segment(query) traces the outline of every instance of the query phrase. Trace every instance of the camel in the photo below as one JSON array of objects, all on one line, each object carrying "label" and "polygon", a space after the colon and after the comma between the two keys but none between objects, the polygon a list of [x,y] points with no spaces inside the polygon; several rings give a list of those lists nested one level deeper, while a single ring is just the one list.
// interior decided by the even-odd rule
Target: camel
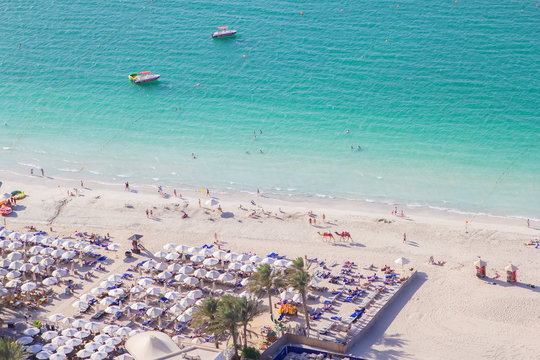
[{"label": "camel", "polygon": [[324,233],[317,232],[321,237],[322,235],[323,241],[325,238],[329,238],[330,239],[335,240],[335,239],[331,232],[322,232]]},{"label": "camel", "polygon": [[343,231],[341,233],[335,232],[337,236],[339,236],[341,241],[348,241],[352,240],[352,238],[349,232]]}]

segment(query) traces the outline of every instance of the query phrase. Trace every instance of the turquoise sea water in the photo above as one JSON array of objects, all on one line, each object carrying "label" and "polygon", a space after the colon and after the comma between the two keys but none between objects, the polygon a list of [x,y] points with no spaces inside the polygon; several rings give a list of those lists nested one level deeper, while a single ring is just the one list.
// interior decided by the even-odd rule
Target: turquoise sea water
[{"label": "turquoise sea water", "polygon": [[[109,182],[181,186],[248,191],[260,190],[291,196],[329,196],[363,201],[388,202],[540,219],[540,10],[534,1],[345,1],[203,1],[49,1],[8,0],[0,3],[0,66],[3,71],[0,100],[0,138],[0,168],[29,173],[29,166],[43,167],[50,176]],[[128,82],[128,73],[146,70],[163,75],[159,83],[138,86]],[[223,24],[238,30],[237,38],[212,40],[210,33]],[[360,144],[362,151],[350,150]]]}]

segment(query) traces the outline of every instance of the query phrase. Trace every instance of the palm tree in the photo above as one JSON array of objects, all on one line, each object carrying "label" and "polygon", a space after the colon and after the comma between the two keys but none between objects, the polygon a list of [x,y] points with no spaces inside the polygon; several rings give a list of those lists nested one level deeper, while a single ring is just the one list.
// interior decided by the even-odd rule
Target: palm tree
[{"label": "palm tree", "polygon": [[211,298],[205,298],[202,303],[196,307],[199,311],[193,315],[193,323],[196,327],[200,327],[203,332],[212,334],[214,338],[216,348],[219,348],[219,339],[218,335],[224,331],[224,326],[219,320],[218,316],[219,304],[220,303],[219,299]]},{"label": "palm tree", "polygon": [[15,341],[15,340],[8,337],[0,337],[0,360],[22,360],[26,359],[27,353],[26,351],[20,343]]},{"label": "palm tree", "polygon": [[251,291],[258,293],[266,290],[268,296],[268,304],[272,322],[274,320],[273,315],[273,310],[271,297],[271,293],[272,289],[277,289],[283,287],[285,284],[285,280],[283,275],[281,271],[273,269],[270,265],[266,264],[262,264],[258,266],[257,271],[253,273],[249,279],[254,281],[248,286]]},{"label": "palm tree", "polygon": [[234,358],[238,360],[238,346],[237,342],[238,334],[238,325],[240,322],[240,316],[241,312],[237,298],[231,295],[224,295],[218,305],[218,320],[229,334],[232,337],[234,349]]},{"label": "palm tree", "polygon": [[[248,331],[247,328],[250,322],[257,316],[262,312],[260,305],[258,300],[249,300],[245,296],[237,298],[238,305],[240,312],[240,322],[243,328],[244,349],[247,347],[247,335]],[[252,333],[252,331],[249,332]]]},{"label": "palm tree", "polygon": [[305,267],[304,264],[303,258],[299,257],[293,261],[293,263],[289,269],[289,273],[287,275],[288,285],[290,286],[300,293],[302,297],[303,309],[305,316],[306,328],[309,329],[310,327],[309,321],[309,317],[306,300],[307,296],[307,287],[311,280],[311,276],[308,271],[310,266]]}]

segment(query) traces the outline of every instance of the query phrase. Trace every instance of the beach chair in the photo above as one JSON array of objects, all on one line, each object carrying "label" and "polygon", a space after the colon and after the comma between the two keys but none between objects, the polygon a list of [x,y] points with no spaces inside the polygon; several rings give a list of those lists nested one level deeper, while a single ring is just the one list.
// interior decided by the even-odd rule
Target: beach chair
[{"label": "beach chair", "polygon": [[332,328],[336,322],[330,321],[320,330],[319,331],[320,334],[324,335],[328,333]]}]

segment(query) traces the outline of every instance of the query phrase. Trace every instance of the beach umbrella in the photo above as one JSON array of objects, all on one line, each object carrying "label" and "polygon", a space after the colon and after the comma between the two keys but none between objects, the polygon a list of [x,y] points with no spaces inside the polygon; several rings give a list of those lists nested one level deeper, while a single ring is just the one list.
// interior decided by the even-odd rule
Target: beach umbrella
[{"label": "beach umbrella", "polygon": [[[48,331],[41,334],[41,338],[45,340],[51,340],[56,337],[58,336],[58,332],[54,331]],[[49,320],[51,320],[49,316]],[[52,350],[54,351],[56,348]],[[54,322],[56,322],[55,320]]]},{"label": "beach umbrella", "polygon": [[48,247],[46,248],[45,248],[40,251],[40,255],[42,255],[46,256],[51,254],[54,250],[53,248]]},{"label": "beach umbrella", "polygon": [[27,241],[31,239],[34,235],[29,233],[25,233],[20,236],[20,240]]},{"label": "beach umbrella", "polygon": [[184,279],[188,277],[188,275],[184,274],[181,273],[181,274],[176,275],[174,279],[177,281],[179,281],[179,282],[184,280]]},{"label": "beach umbrella", "polygon": [[59,249],[57,249],[51,252],[51,256],[55,257],[56,258],[60,258],[65,252],[66,251]]},{"label": "beach umbrella", "polygon": [[145,277],[146,278],[139,279],[137,283],[142,286],[147,286],[153,284],[155,281],[153,279]]},{"label": "beach umbrella", "polygon": [[184,298],[179,301],[179,305],[180,305],[185,308],[186,308],[194,304],[195,303],[195,299],[193,298],[187,297],[185,298]]},{"label": "beach umbrella", "polygon": [[101,324],[96,322],[90,322],[84,325],[84,329],[94,332],[99,330],[101,328]]},{"label": "beach umbrella", "polygon": [[54,277],[50,277],[43,280],[42,283],[43,284],[48,286],[53,285],[58,283],[58,279]]},{"label": "beach umbrella", "polygon": [[158,287],[151,287],[146,290],[147,295],[160,295],[161,293],[161,289]]},{"label": "beach umbrella", "polygon": [[88,302],[78,300],[73,303],[72,306],[73,307],[81,311],[85,311],[87,310],[89,306]]},{"label": "beach umbrella", "polygon": [[215,206],[219,204],[219,200],[216,198],[213,197],[205,201],[205,204],[211,206]]},{"label": "beach umbrella", "polygon": [[0,296],[3,296],[5,295],[10,291],[6,289],[7,288],[1,287],[0,288]]},{"label": "beach umbrella", "polygon": [[21,242],[17,241],[13,241],[12,243],[8,245],[8,249],[11,250],[15,250],[22,247],[24,245]]},{"label": "beach umbrella", "polygon": [[105,334],[100,334],[96,336],[95,336],[93,340],[98,343],[103,344],[106,340],[110,339],[110,336]]},{"label": "beach umbrella", "polygon": [[115,335],[120,336],[127,337],[132,328],[126,326],[124,327],[120,327],[115,333]]},{"label": "beach umbrella", "polygon": [[[229,252],[231,253],[227,253],[221,257],[221,259],[229,261],[234,261],[238,259],[238,254],[234,252]],[[215,256],[218,257],[220,256]],[[219,251],[221,251],[220,249]]]},{"label": "beach umbrella", "polygon": [[178,259],[181,256],[177,253],[168,253],[165,257],[165,259],[170,261]]},{"label": "beach umbrella", "polygon": [[106,297],[102,299],[98,302],[102,305],[107,306],[112,305],[115,301],[116,303],[116,299],[112,297]]},{"label": "beach umbrella", "polygon": [[99,348],[102,344],[101,343],[92,341],[93,342],[90,342],[85,345],[85,349],[86,349],[93,352]]},{"label": "beach umbrella", "polygon": [[110,335],[113,333],[115,333],[120,327],[116,325],[109,325],[105,327],[104,326],[103,332]]},{"label": "beach umbrella", "polygon": [[18,270],[24,263],[21,261],[15,260],[13,261],[12,261],[8,267],[9,270]]},{"label": "beach umbrella", "polygon": [[35,354],[41,351],[43,347],[43,345],[39,344],[34,344],[36,345],[32,345],[28,347],[27,346],[27,351],[33,354]]},{"label": "beach umbrella", "polygon": [[146,311],[146,315],[150,316],[150,317],[154,318],[162,314],[163,310],[160,310],[162,309],[156,307],[152,307]]},{"label": "beach umbrella", "polygon": [[59,346],[63,345],[69,338],[65,336],[57,336],[51,340],[51,344],[52,343]]},{"label": "beach umbrella", "polygon": [[0,259],[0,267],[5,268],[7,268],[11,263],[11,261],[6,259]]},{"label": "beach umbrella", "polygon": [[11,241],[9,240],[0,240],[0,248],[7,248],[11,243]]},{"label": "beach umbrella", "polygon": [[83,339],[91,335],[90,331],[86,330],[81,330],[74,334],[74,335],[76,338]]},{"label": "beach umbrella", "polygon": [[71,325],[76,328],[82,328],[88,324],[89,322],[88,320],[82,319],[76,319],[71,322]]},{"label": "beach umbrella", "polygon": [[188,275],[194,272],[194,268],[188,265],[185,266],[183,266],[179,271],[179,273]]},{"label": "beach umbrella", "polygon": [[159,251],[155,253],[154,252],[154,257],[157,258],[165,258],[165,257],[168,253],[163,251]]},{"label": "beach umbrella", "polygon": [[108,295],[113,296],[115,297],[124,295],[125,293],[125,291],[124,290],[120,288],[116,288],[108,291]]},{"label": "beach umbrella", "polygon": [[43,350],[36,354],[36,358],[39,359],[49,359],[49,358],[53,353],[49,351],[44,350],[43,352]]},{"label": "beach umbrella", "polygon": [[63,268],[61,268],[54,270],[52,273],[53,276],[58,277],[63,277],[67,276],[68,272],[67,270]]},{"label": "beach umbrella", "polygon": [[[111,337],[108,339],[104,341],[106,342],[104,342],[106,345],[115,346],[122,342],[122,339],[119,337]],[[132,336],[131,334],[130,336]]]},{"label": "beach umbrella", "polygon": [[168,310],[174,313],[178,313],[177,314],[182,312],[187,308],[178,303],[179,304],[176,304]]},{"label": "beach umbrella", "polygon": [[195,263],[199,263],[205,260],[205,257],[201,255],[195,255],[191,257],[190,260]]},{"label": "beach umbrella", "polygon": [[40,265],[45,266],[49,266],[55,263],[54,259],[50,258],[44,258],[40,263]]},{"label": "beach umbrella", "polygon": [[0,269],[0,276],[5,276],[10,272],[7,269],[1,268]]},{"label": "beach umbrella", "polygon": [[215,270],[211,270],[213,271],[209,271],[206,275],[205,274],[206,278],[211,279],[217,279],[220,275],[221,274],[217,271]]},{"label": "beach umbrella", "polygon": [[152,269],[156,264],[157,266],[157,262],[153,260],[148,260],[141,266],[145,269],[148,270]]},{"label": "beach umbrella", "polygon": [[102,351],[98,351],[98,352],[93,353],[90,357],[91,360],[100,360],[105,359],[108,355],[107,353]]},{"label": "beach umbrella", "polygon": [[108,345],[104,344],[99,347],[98,350],[107,353],[109,353],[115,350],[115,347],[113,346]]},{"label": "beach umbrella", "polygon": [[474,266],[480,267],[484,267],[488,264],[486,262],[480,259],[479,259],[474,262]]},{"label": "beach umbrella", "polygon": [[22,333],[27,336],[32,336],[36,335],[41,331],[37,328],[35,327],[31,327],[27,329]]},{"label": "beach umbrella", "polygon": [[168,243],[163,246],[163,249],[169,252],[175,250],[177,245],[172,243]]},{"label": "beach umbrella", "polygon": [[198,253],[201,249],[198,247],[191,247],[187,249],[187,253],[188,253],[193,255],[198,254]]},{"label": "beach umbrella", "polygon": [[30,336],[24,336],[19,338],[18,337],[17,342],[18,342],[23,345],[27,345],[33,342],[34,339]]},{"label": "beach umbrella", "polygon": [[43,245],[50,245],[54,242],[55,238],[51,237],[45,237],[47,238],[42,238],[40,242]]},{"label": "beach umbrella", "polygon": [[180,244],[182,245],[177,245],[175,248],[176,251],[180,253],[183,253],[188,251],[189,247],[185,245],[184,245]]},{"label": "beach umbrella", "polygon": [[17,278],[21,276],[21,272],[16,270],[14,270],[10,272],[5,276],[8,279],[13,279]]},{"label": "beach umbrella", "polygon": [[105,287],[99,286],[91,290],[91,293],[95,295],[99,296],[106,292],[107,290],[107,288]]},{"label": "beach umbrella", "polygon": [[118,274],[114,274],[110,275],[107,279],[109,281],[117,283],[115,282],[121,282],[122,278],[122,275]]},{"label": "beach umbrella", "polygon": [[164,272],[160,272],[157,277],[159,278],[157,279],[164,279],[162,280],[168,279],[172,277],[172,273],[171,272],[163,271]]},{"label": "beach umbrella", "polygon": [[170,291],[165,294],[165,298],[173,300],[178,298],[180,297],[180,293],[176,291]]},{"label": "beach umbrella", "polygon": [[194,277],[188,277],[183,280],[184,284],[189,285],[195,285],[199,283],[199,279],[198,279]]},{"label": "beach umbrella", "polygon": [[167,270],[171,272],[175,272],[179,271],[182,267],[180,264],[176,263],[171,263],[167,268]]},{"label": "beach umbrella", "polygon": [[[185,312],[185,314],[192,316],[196,313],[200,311],[199,309],[195,307],[192,307],[188,309]],[[199,301],[201,301],[200,299]]]},{"label": "beach umbrella", "polygon": [[518,267],[511,264],[510,264],[505,267],[505,271],[510,271],[512,272],[518,270]]},{"label": "beach umbrella", "polygon": [[44,248],[41,246],[38,245],[36,246],[31,247],[28,251],[30,254],[35,255],[39,254]]},{"label": "beach umbrella", "polygon": [[191,320],[192,320],[192,316],[189,315],[184,313],[184,314],[179,315],[177,318],[178,321],[183,322],[187,322]]},{"label": "beach umbrella", "polygon": [[212,251],[206,248],[202,249],[198,252],[198,256],[199,255],[207,257],[212,255],[213,253]]},{"label": "beach umbrella", "polygon": [[70,353],[74,350],[73,346],[65,345],[58,347],[56,351],[57,354],[61,354],[65,355]]},{"label": "beach umbrella", "polygon": [[255,281],[251,280],[250,280],[246,278],[241,280],[241,284],[242,286],[246,286],[251,283]]},{"label": "beach umbrella", "polygon": [[197,344],[201,344],[205,343],[205,340],[201,337],[196,337],[191,340],[191,343]]},{"label": "beach umbrella", "polygon": [[275,260],[272,258],[266,257],[259,263],[263,264],[267,264],[270,265],[274,264]]},{"label": "beach umbrella", "polygon": [[70,338],[66,343],[66,345],[73,347],[75,347],[81,344],[82,342],[83,341],[79,338]]},{"label": "beach umbrella", "polygon": [[51,352],[55,351],[58,347],[58,345],[52,343],[48,343],[43,346],[42,351],[47,351]]},{"label": "beach umbrella", "polygon": [[18,286],[21,282],[20,280],[16,279],[14,280],[12,280],[8,282],[5,286],[7,288],[14,288]]},{"label": "beach umbrella", "polygon": [[238,262],[234,262],[229,264],[228,269],[233,270],[240,270],[243,265],[242,263]]},{"label": "beach umbrella", "polygon": [[63,254],[62,254],[61,258],[66,260],[71,259],[77,255],[75,251],[68,251]]},{"label": "beach umbrella", "polygon": [[217,279],[220,281],[225,282],[230,281],[234,279],[234,275],[233,275],[229,273],[222,273]]},{"label": "beach umbrella", "polygon": [[114,358],[114,360],[134,360],[134,358],[130,355],[126,353],[122,354]]},{"label": "beach umbrella", "polygon": [[86,243],[80,242],[76,242],[78,243],[74,243],[71,247],[74,249],[78,250],[82,250],[87,246],[89,245]]},{"label": "beach umbrella", "polygon": [[141,285],[138,285],[134,286],[134,287],[130,289],[130,293],[139,293],[143,291],[144,291],[144,287],[140,286]]},{"label": "beach umbrella", "polygon": [[244,272],[252,272],[254,270],[254,266],[250,264],[246,264],[241,266],[240,270]]},{"label": "beach umbrella", "polygon": [[67,327],[77,327],[72,325],[75,319],[72,317],[66,317],[59,322],[61,323]]},{"label": "beach umbrella", "polygon": [[206,270],[201,268],[202,269],[199,269],[195,270],[193,275],[197,277],[203,277],[205,276],[207,272]]},{"label": "beach umbrella", "polygon": [[401,257],[397,259],[393,262],[400,265],[404,265],[410,262],[409,261],[409,260],[403,257]]},{"label": "beach umbrella", "polygon": [[95,296],[91,294],[87,294],[89,293],[81,295],[79,299],[80,299],[80,301],[88,302],[96,298],[95,297]]},{"label": "beach umbrella", "polygon": [[79,350],[76,354],[78,358],[87,358],[91,356],[93,352],[91,350],[84,348],[86,349]]},{"label": "beach umbrella", "polygon": [[71,240],[65,240],[62,244],[62,246],[64,249],[73,248],[75,244],[75,241]]},{"label": "beach umbrella", "polygon": [[39,264],[44,258],[44,257],[39,255],[35,255],[31,257],[30,256],[29,263],[34,264]]},{"label": "beach umbrella", "polygon": [[8,235],[9,240],[10,239],[15,240],[19,240],[21,235],[23,234],[19,232],[13,232]]},{"label": "beach umbrella", "polygon": [[90,253],[99,249],[99,247],[91,244],[89,245],[84,246],[83,251],[84,249],[84,252]]},{"label": "beach umbrella", "polygon": [[[10,231],[6,229],[5,230],[1,230],[0,233],[0,237],[6,237],[13,231]],[[10,193],[8,198],[12,197]],[[7,199],[6,197],[5,199]]]},{"label": "beach umbrella", "polygon": [[130,307],[133,310],[137,311],[147,308],[145,307],[149,306],[142,302],[138,302],[131,304]]},{"label": "beach umbrella", "polygon": [[32,236],[29,240],[29,242],[33,244],[38,244],[42,242],[40,241],[44,238],[43,237],[39,235],[36,235]]},{"label": "beach umbrella", "polygon": [[199,298],[203,297],[203,292],[199,289],[195,289],[197,290],[193,290],[189,292],[188,292],[186,296],[189,298],[195,299],[199,299]]},{"label": "beach umbrella", "polygon": [[57,353],[53,353],[49,358],[49,360],[62,360],[66,359],[66,355],[65,354]]},{"label": "beach umbrella", "polygon": [[[222,250],[217,250],[212,253],[212,257],[213,256],[218,259],[224,259],[224,258],[227,254],[228,253]],[[229,254],[233,254],[235,253],[231,253]]]},{"label": "beach umbrella", "polygon": [[248,261],[252,256],[253,255],[247,254],[238,254],[236,260],[241,262]]},{"label": "beach umbrella", "polygon": [[21,252],[15,251],[9,254],[8,254],[6,258],[11,261],[13,262],[18,260],[22,259],[23,256]]},{"label": "beach umbrella", "polygon": [[77,334],[78,330],[75,328],[69,328],[65,329],[61,332],[63,336],[69,337],[73,337],[76,332]]},{"label": "beach umbrella", "polygon": [[113,305],[109,306],[104,310],[104,311],[109,314],[115,314],[115,313],[120,311],[121,310],[119,306]]},{"label": "beach umbrella", "polygon": [[108,289],[109,288],[114,287],[116,286],[116,282],[108,281],[109,280],[105,280],[100,283],[100,287],[104,287]]},{"label": "beach umbrella", "polygon": [[208,258],[204,260],[203,263],[206,266],[214,266],[219,263],[219,260],[215,258]]},{"label": "beach umbrella", "polygon": [[278,260],[274,262],[275,267],[276,266],[283,267],[288,267],[289,265],[289,261],[284,259],[280,259],[282,260]]},{"label": "beach umbrella", "polygon": [[117,251],[123,246],[120,244],[116,243],[112,243],[108,245],[106,249],[110,251]]},{"label": "beach umbrella", "polygon": [[264,260],[263,259],[263,258],[259,256],[255,255],[249,258],[249,260],[250,262],[255,263],[259,263]]},{"label": "beach umbrella", "polygon": [[51,246],[55,247],[59,247],[62,246],[65,241],[62,239],[54,239],[53,241],[52,239]]}]

